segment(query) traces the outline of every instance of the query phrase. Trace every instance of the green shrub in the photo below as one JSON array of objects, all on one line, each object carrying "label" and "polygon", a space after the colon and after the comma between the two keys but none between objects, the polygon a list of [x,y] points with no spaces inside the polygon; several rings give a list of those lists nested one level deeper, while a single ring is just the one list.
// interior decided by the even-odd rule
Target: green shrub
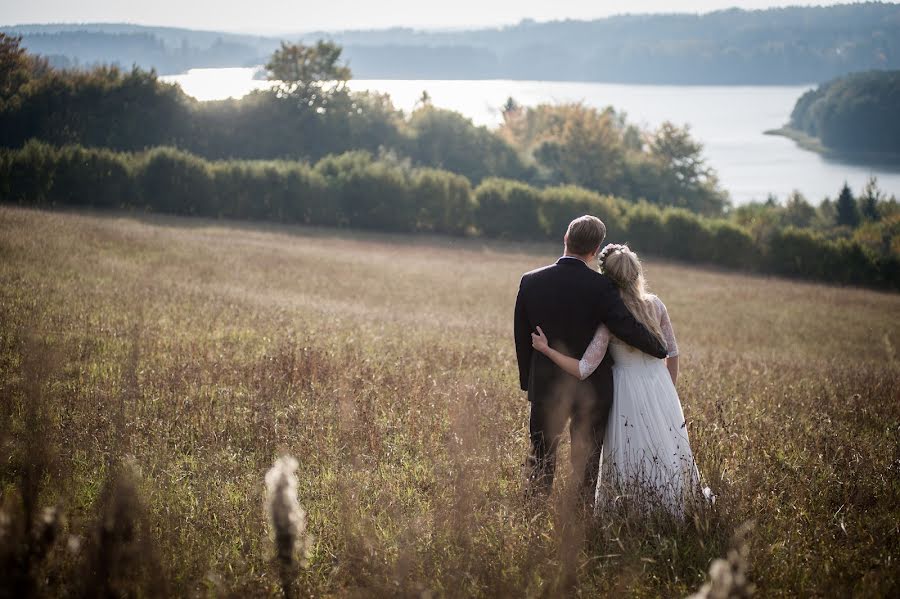
[{"label": "green shrub", "polygon": [[131,205],[135,198],[136,191],[130,165],[132,158],[127,154],[119,154],[103,149],[86,149],[79,146],[67,146],[57,151],[53,187],[53,197],[56,202],[69,205],[84,205],[101,208],[115,208]]},{"label": "green shrub", "polygon": [[767,254],[767,265],[771,272],[792,276],[802,276],[820,278],[824,276],[825,269],[824,265],[826,261],[834,262],[833,258],[826,256],[833,249],[828,241],[821,236],[806,230],[790,227],[773,233]]},{"label": "green shrub", "polygon": [[561,239],[569,224],[573,219],[586,214],[591,214],[601,219],[607,227],[607,238],[618,239],[622,232],[621,222],[624,210],[627,205],[624,201],[574,186],[557,186],[543,189],[541,193],[540,218],[546,237],[550,239]]},{"label": "green shrub", "polygon": [[323,175],[339,207],[338,224],[360,228],[402,232],[415,230],[417,214],[413,201],[409,170],[403,166],[384,161],[374,161],[371,155],[365,152],[352,152],[341,155],[325,157],[316,167],[316,171]]},{"label": "green shrub", "polygon": [[653,254],[664,255],[668,242],[662,219],[662,214],[659,209],[644,203],[631,206],[625,215],[623,239],[628,242],[636,252]]},{"label": "green shrub", "polygon": [[58,159],[58,151],[49,145],[34,141],[30,141],[21,150],[7,150],[3,152],[4,158],[2,163],[3,187],[3,197],[13,202],[29,204],[45,204],[54,202],[52,194],[54,187],[56,167]]},{"label": "green shrub", "polygon": [[748,270],[756,269],[760,266],[761,257],[759,249],[750,233],[745,229],[735,224],[724,221],[713,221],[708,226],[712,239],[712,246],[709,261],[715,264],[727,267]]},{"label": "green shrub", "polygon": [[900,289],[900,256],[894,255],[883,255],[875,258],[875,268],[879,276],[876,281],[867,281],[866,284],[876,283],[880,286],[893,289]]},{"label": "green shrub", "polygon": [[285,204],[284,209],[286,218],[292,222],[329,226],[334,226],[338,224],[338,212],[336,202],[329,189],[325,178],[311,167],[301,164],[285,167],[282,176],[282,182]]},{"label": "green shrub", "polygon": [[637,252],[675,259],[840,283],[900,288],[900,259],[890,251],[878,251],[861,239],[829,239],[808,229],[775,227],[764,237],[754,238],[746,228],[734,222],[706,218],[681,209],[662,209],[646,203],[632,204],[572,186],[552,187],[541,190],[517,181],[491,178],[474,189],[462,175],[429,168],[416,168],[389,156],[378,160],[365,151],[326,156],[315,165],[284,161],[239,161],[209,162],[171,147],[135,154],[71,146],[59,148],[31,141],[19,150],[0,150],[0,199],[23,204],[110,207],[139,207],[165,213],[276,221],[400,232],[422,231],[458,235],[476,230],[486,237],[531,240],[560,239],[571,219],[586,213],[599,216],[608,226],[608,241],[627,241]]},{"label": "green shrub", "polygon": [[[768,256],[768,265],[772,272],[793,276],[821,280],[833,283],[870,284],[878,282],[883,276],[879,271],[879,262],[872,252],[857,242],[845,239],[832,241],[818,234],[805,230],[790,227],[775,234],[769,247]],[[887,286],[896,287],[898,282],[896,278],[882,281]]]},{"label": "green shrub", "polygon": [[424,168],[416,171],[412,179],[414,201],[417,207],[416,230],[429,231],[457,235],[465,233],[474,223],[475,204],[470,183],[465,177],[436,169]]},{"label": "green shrub", "polygon": [[[145,206],[165,213],[189,215],[217,215],[221,208],[215,182],[213,170],[208,162],[187,153],[171,148],[158,148],[148,152],[143,158],[138,169],[137,176],[140,195]],[[232,216],[243,216],[240,212]]]},{"label": "green shrub", "polygon": [[476,222],[482,233],[486,236],[513,239],[540,239],[544,237],[545,230],[540,220],[539,207],[541,200],[540,190],[520,182],[493,178],[483,181],[475,190],[475,198],[477,203]]},{"label": "green shrub", "polygon": [[713,263],[714,238],[709,228],[702,219],[686,209],[665,209],[662,216],[663,242],[662,252],[668,257],[695,262]]},{"label": "green shrub", "polygon": [[825,255],[832,260],[824,263],[825,274],[824,279],[836,282],[854,284],[863,284],[878,280],[877,260],[873,252],[857,242],[849,239],[842,239],[829,243],[833,246],[833,250]]}]

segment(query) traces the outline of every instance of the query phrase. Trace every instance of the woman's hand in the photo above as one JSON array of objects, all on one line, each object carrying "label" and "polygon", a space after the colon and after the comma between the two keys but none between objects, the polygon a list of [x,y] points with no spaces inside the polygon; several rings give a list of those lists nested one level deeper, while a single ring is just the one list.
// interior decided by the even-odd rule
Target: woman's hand
[{"label": "woman's hand", "polygon": [[549,348],[548,341],[540,326],[536,326],[537,333],[531,333],[532,343],[532,347],[542,353],[546,353]]},{"label": "woman's hand", "polygon": [[579,379],[583,380],[588,375],[582,375],[580,367],[579,360],[565,355],[550,347],[546,336],[539,325],[536,328],[537,333],[531,333],[532,343],[532,347],[546,356],[564,371]]}]

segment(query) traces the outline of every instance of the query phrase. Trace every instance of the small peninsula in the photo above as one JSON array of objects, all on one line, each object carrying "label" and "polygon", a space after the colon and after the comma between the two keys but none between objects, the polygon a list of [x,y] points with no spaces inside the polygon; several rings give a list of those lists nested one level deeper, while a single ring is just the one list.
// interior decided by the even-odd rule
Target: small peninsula
[{"label": "small peninsula", "polygon": [[887,162],[900,164],[900,70],[887,71],[871,71],[855,73],[826,82],[802,95],[794,106],[789,122],[784,127],[766,132],[791,138],[802,147],[830,156],[855,160]]}]

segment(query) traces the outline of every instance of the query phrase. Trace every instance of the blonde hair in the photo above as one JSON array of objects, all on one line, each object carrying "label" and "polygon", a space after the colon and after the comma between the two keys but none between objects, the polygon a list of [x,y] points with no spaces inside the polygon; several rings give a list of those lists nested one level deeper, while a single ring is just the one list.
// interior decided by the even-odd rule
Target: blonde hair
[{"label": "blonde hair", "polygon": [[601,270],[608,277],[619,287],[621,296],[626,306],[638,321],[642,324],[662,342],[663,336],[653,296],[647,291],[642,265],[637,255],[626,245],[610,244],[605,246],[598,256]]}]

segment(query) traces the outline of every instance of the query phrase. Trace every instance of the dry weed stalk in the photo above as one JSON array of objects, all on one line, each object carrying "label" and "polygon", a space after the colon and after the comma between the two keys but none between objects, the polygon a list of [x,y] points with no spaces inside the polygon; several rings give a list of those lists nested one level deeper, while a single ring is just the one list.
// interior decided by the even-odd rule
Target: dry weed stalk
[{"label": "dry weed stalk", "polygon": [[42,510],[40,515],[31,523],[22,519],[13,520],[5,511],[0,510],[0,582],[0,598],[10,597],[23,598],[45,594],[47,590],[41,588],[39,571],[56,542],[64,526],[63,516],[57,507],[47,507]]},{"label": "dry weed stalk", "polygon": [[717,558],[711,564],[709,570],[710,580],[701,587],[697,593],[691,595],[686,599],[744,599],[752,596],[756,586],[750,582],[748,577],[750,546],[748,540],[751,524],[744,524],[735,533],[732,548],[728,551],[727,559]]},{"label": "dry weed stalk", "polygon": [[92,550],[88,556],[89,564],[89,575],[85,581],[87,595],[104,597],[137,595],[148,596],[165,596],[164,581],[159,578],[159,562],[154,546],[150,542],[144,504],[138,484],[139,473],[137,467],[130,461],[116,466],[109,476],[101,497]]},{"label": "dry weed stalk", "polygon": [[[47,389],[57,377],[58,350],[41,339],[32,322],[18,326],[10,337],[10,349],[20,355],[19,367],[7,373],[8,379],[0,383],[0,402],[4,410],[0,432],[0,462],[7,464],[15,475],[8,498],[0,494],[0,597],[24,597],[37,596],[48,592],[40,573],[64,526],[62,512],[56,506],[39,508],[48,478],[55,474],[55,457],[49,442],[49,432],[53,425],[49,412]],[[15,426],[13,418],[18,413],[22,418],[20,427]],[[7,442],[7,435],[17,440],[21,446]]]},{"label": "dry weed stalk", "polygon": [[297,460],[287,455],[278,459],[265,476],[266,492],[266,504],[272,538],[275,548],[284,595],[288,598],[294,596],[293,583],[297,554],[301,553],[303,558],[299,565],[303,565],[311,547],[311,539],[306,533],[306,515],[297,498],[298,481],[295,472],[298,466]]}]

